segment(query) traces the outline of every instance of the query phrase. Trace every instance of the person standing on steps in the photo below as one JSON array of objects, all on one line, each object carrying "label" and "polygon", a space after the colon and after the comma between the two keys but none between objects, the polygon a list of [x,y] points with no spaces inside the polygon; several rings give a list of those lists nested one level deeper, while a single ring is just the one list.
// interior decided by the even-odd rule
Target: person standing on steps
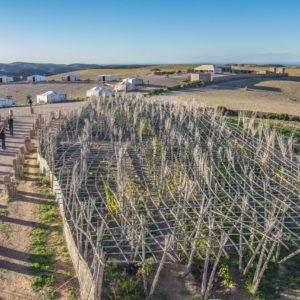
[{"label": "person standing on steps", "polygon": [[3,126],[0,131],[0,138],[2,141],[2,150],[5,150],[6,149],[5,140],[6,136],[5,133],[5,129]]},{"label": "person standing on steps", "polygon": [[13,123],[14,121],[12,116],[10,115],[8,119],[8,123],[9,127],[10,135],[13,136]]},{"label": "person standing on steps", "polygon": [[29,94],[27,97],[27,100],[30,107],[30,113],[33,114],[33,110],[32,105],[33,103],[32,98]]}]

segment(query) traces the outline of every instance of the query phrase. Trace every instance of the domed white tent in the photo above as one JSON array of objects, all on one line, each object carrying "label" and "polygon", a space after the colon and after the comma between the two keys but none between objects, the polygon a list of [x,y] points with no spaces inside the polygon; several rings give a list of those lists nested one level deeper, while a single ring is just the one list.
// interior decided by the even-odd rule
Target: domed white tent
[{"label": "domed white tent", "polygon": [[107,74],[102,74],[97,76],[97,80],[105,82],[116,81],[117,81],[117,77],[115,75]]},{"label": "domed white tent", "polygon": [[70,82],[74,81],[78,81],[80,80],[80,76],[77,74],[69,74],[62,76],[62,81],[72,81]]},{"label": "domed white tent", "polygon": [[129,80],[125,79],[120,83],[118,84],[114,87],[116,91],[126,91],[124,92],[132,91],[136,90],[136,86],[128,81]]},{"label": "domed white tent", "polygon": [[52,91],[48,91],[43,94],[37,95],[37,103],[49,103],[60,102],[66,100],[66,94],[61,93]]},{"label": "domed white tent", "polygon": [[132,77],[124,79],[125,80],[129,83],[131,84],[138,85],[143,85],[144,83],[142,78],[138,77]]},{"label": "domed white tent", "polygon": [[112,91],[110,89],[98,86],[96,86],[91,89],[87,90],[87,94],[86,92],[87,97],[91,98],[95,97],[106,96],[112,94]]},{"label": "domed white tent", "polygon": [[31,75],[33,76],[28,76],[27,79],[27,81],[32,82],[39,82],[46,81],[46,77],[42,75]]},{"label": "domed white tent", "polygon": [[0,83],[7,83],[15,81],[14,80],[14,78],[9,76],[3,75],[1,76],[0,77]]}]

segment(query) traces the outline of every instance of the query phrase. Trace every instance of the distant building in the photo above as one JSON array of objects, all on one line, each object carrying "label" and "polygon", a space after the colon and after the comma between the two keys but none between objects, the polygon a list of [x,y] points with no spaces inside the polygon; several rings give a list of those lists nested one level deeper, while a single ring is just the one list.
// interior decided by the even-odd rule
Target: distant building
[{"label": "distant building", "polygon": [[201,81],[205,83],[208,83],[213,81],[213,74],[211,73],[191,73],[190,76],[190,81],[194,82],[195,81]]},{"label": "distant building", "polygon": [[38,95],[37,96],[37,103],[51,103],[60,102],[66,100],[66,94],[61,93],[52,91],[48,91],[42,94]]},{"label": "distant building", "polygon": [[1,98],[0,96],[0,108],[9,107],[13,106],[13,100],[9,99]]},{"label": "distant building", "polygon": [[113,81],[117,81],[117,77],[115,75],[107,74],[100,74],[102,75],[98,75],[97,78],[98,81],[109,82]]},{"label": "distant building", "polygon": [[75,81],[79,81],[80,80],[80,76],[77,74],[69,74],[62,76],[62,80],[65,81],[71,82]]},{"label": "distant building", "polygon": [[286,72],[285,67],[270,67],[268,71],[266,72],[269,73],[282,74],[286,74],[284,73]]},{"label": "distant building", "polygon": [[39,82],[46,81],[46,77],[42,75],[32,75],[27,77],[27,81],[32,82]]},{"label": "distant building", "polygon": [[98,98],[102,96],[104,96],[111,95],[112,93],[111,89],[106,88],[98,86],[96,86],[91,89],[87,90],[86,94],[88,98]]},{"label": "distant building", "polygon": [[223,66],[221,67],[222,73],[233,73],[233,70],[231,66]]},{"label": "distant building", "polygon": [[0,77],[0,83],[6,83],[13,82],[14,81],[13,77],[8,76],[4,75],[3,75],[1,76]]},{"label": "distant building", "polygon": [[115,90],[118,91],[122,91],[127,92],[136,90],[136,88],[135,84],[131,83],[126,79],[123,80],[123,81],[115,86]]},{"label": "distant building", "polygon": [[201,65],[195,68],[194,69],[195,72],[204,73],[214,73],[215,71],[215,69],[213,65]]},{"label": "distant building", "polygon": [[241,74],[259,74],[259,71],[254,70],[250,69],[238,69],[237,67],[233,68],[231,67],[233,66],[222,66],[221,68],[223,73]]}]

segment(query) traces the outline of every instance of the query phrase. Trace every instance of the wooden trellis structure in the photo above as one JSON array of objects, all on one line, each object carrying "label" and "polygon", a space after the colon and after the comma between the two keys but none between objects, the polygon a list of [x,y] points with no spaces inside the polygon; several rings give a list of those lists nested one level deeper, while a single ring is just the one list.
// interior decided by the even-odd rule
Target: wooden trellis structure
[{"label": "wooden trellis structure", "polygon": [[[274,257],[279,263],[299,253],[300,216],[299,159],[294,155],[292,138],[287,141],[268,127],[254,122],[254,118],[241,115],[234,124],[212,109],[166,103],[151,99],[131,98],[121,95],[90,102],[80,110],[67,115],[63,122],[49,122],[42,128],[40,136],[40,153],[46,159],[62,190],[64,209],[76,246],[95,275],[95,269],[105,265],[105,259],[112,259],[117,263],[144,263],[149,256],[158,264],[156,281],[163,263],[185,262],[188,273],[195,258],[203,259],[203,272],[200,293],[205,297],[209,295],[220,259],[225,257],[237,260],[241,274],[245,275],[255,266],[253,281],[253,292],[257,289],[270,260]],[[152,282],[151,294],[157,282]],[[103,267],[100,273],[103,277]]]}]

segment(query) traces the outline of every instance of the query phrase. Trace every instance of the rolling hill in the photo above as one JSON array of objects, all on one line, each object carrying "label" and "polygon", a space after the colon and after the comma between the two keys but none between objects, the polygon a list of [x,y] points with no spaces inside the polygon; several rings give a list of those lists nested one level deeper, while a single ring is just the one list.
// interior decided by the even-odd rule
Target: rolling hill
[{"label": "rolling hill", "polygon": [[87,64],[59,64],[37,63],[15,62],[7,64],[3,63],[0,63],[0,75],[7,75],[15,77],[16,80],[23,76],[23,77],[35,74],[39,74],[47,76],[55,75],[56,74],[72,72],[81,70],[92,69],[123,69],[142,68],[147,65],[109,65]]}]

